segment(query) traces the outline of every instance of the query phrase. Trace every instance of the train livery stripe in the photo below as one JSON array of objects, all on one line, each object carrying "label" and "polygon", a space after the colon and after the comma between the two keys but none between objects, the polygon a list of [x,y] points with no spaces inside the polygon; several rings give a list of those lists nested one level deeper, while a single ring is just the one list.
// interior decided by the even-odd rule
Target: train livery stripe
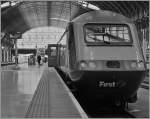
[{"label": "train livery stripe", "polygon": [[[60,80],[63,85],[67,91],[70,97],[75,105],[79,112],[83,119],[84,118],[88,118],[87,114],[86,114],[78,102],[68,88],[62,80]],[[59,75],[55,69],[51,69],[54,70],[59,78],[60,79],[62,79]]]}]

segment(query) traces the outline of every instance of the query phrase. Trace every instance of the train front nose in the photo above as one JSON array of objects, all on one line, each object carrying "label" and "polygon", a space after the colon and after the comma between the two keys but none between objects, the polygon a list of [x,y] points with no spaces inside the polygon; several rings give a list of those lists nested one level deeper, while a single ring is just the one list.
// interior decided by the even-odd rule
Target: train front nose
[{"label": "train front nose", "polygon": [[102,98],[108,97],[109,98],[119,97],[123,97],[126,99],[128,99],[136,93],[138,88],[139,88],[140,84],[144,77],[144,73],[146,72],[140,71],[94,71],[87,71],[86,73],[85,71],[83,78],[80,83],[81,87],[80,88],[88,93],[88,95],[91,95],[91,97]]}]

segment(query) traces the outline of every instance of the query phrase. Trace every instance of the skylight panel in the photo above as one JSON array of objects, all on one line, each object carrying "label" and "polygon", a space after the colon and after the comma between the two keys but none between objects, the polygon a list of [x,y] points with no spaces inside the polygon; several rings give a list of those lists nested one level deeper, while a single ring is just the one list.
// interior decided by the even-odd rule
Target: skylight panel
[{"label": "skylight panel", "polygon": [[85,7],[95,10],[99,10],[101,9],[96,6],[85,1],[78,1],[78,3],[82,5],[84,7]]}]

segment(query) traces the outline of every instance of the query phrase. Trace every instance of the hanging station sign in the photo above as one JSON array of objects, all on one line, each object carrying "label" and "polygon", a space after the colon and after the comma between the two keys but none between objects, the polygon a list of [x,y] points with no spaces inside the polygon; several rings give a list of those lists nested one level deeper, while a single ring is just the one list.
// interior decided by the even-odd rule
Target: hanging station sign
[{"label": "hanging station sign", "polygon": [[22,37],[22,34],[20,32],[16,32],[18,33],[10,34],[10,38],[13,39],[18,39]]}]

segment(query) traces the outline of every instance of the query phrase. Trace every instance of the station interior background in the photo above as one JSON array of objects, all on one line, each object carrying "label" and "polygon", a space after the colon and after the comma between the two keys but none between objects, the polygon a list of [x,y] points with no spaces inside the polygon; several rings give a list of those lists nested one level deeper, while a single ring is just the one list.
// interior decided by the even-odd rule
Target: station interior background
[{"label": "station interior background", "polygon": [[[1,1],[1,51],[2,56],[1,63],[2,65],[14,63],[15,61],[15,42],[11,35],[19,32],[22,37],[18,38],[16,42],[18,50],[18,55],[17,53],[19,63],[28,62],[27,58],[31,55],[40,52],[45,52],[48,44],[54,44],[58,42],[64,32],[68,22],[79,15],[89,11],[96,10],[109,10],[123,15],[130,18],[135,22],[138,32],[140,39],[140,43],[143,49],[143,51],[148,68],[149,66],[149,1],[42,1],[44,2],[36,1]],[[65,38],[61,42],[65,45]]]},{"label": "station interior background", "polygon": [[[133,1],[70,1],[40,1],[32,0],[34,1],[12,0],[1,0],[1,52],[1,66],[6,66],[6,69],[2,67],[3,73],[2,80],[4,85],[2,85],[3,99],[2,97],[4,107],[3,110],[3,114],[11,117],[20,111],[21,112],[20,108],[17,107],[17,103],[21,108],[29,102],[29,98],[31,99],[31,93],[33,94],[40,79],[39,77],[42,75],[42,70],[44,69],[38,67],[37,62],[29,66],[29,58],[34,55],[36,59],[39,54],[43,57],[47,57],[47,50],[48,44],[56,44],[61,39],[65,32],[66,27],[69,22],[78,16],[84,13],[95,10],[106,10],[118,13],[123,15],[131,19],[135,23],[140,40],[140,44],[142,47],[143,52],[148,70],[147,76],[144,81],[147,83],[149,90],[149,51],[150,47],[149,42],[149,0]],[[22,69],[20,70],[7,70],[7,66],[15,66],[15,64],[19,66],[26,64],[26,70]],[[143,103],[139,103],[143,110],[143,116],[148,115],[149,109],[147,104],[146,104],[149,100]],[[149,98],[148,89],[146,93],[140,92],[142,100],[147,100],[147,96]],[[16,92],[19,88],[20,93],[21,92],[29,93],[29,97],[23,95],[18,96]],[[53,76],[48,72],[43,74],[47,76],[47,81],[51,81],[48,79]],[[66,41],[66,37],[59,43],[65,45]],[[56,88],[52,81],[50,84],[52,88]],[[25,99],[28,98],[28,102],[21,102],[23,100]],[[42,67],[46,66],[48,69],[48,65],[45,63]],[[9,103],[8,99],[11,101],[15,103],[10,103]],[[19,103],[19,96],[21,97],[21,100]],[[44,92],[43,95],[50,92]],[[9,91],[10,95],[6,95]],[[43,86],[46,91],[47,89],[44,86]],[[13,108],[16,107],[17,111]],[[33,79],[31,80],[25,80],[27,79]],[[13,85],[16,88],[12,88]],[[52,97],[57,95],[54,94]],[[8,111],[8,114],[5,113]],[[17,95],[16,97],[13,95]],[[8,107],[5,106],[8,105]],[[46,108],[42,107],[44,109]]]}]

